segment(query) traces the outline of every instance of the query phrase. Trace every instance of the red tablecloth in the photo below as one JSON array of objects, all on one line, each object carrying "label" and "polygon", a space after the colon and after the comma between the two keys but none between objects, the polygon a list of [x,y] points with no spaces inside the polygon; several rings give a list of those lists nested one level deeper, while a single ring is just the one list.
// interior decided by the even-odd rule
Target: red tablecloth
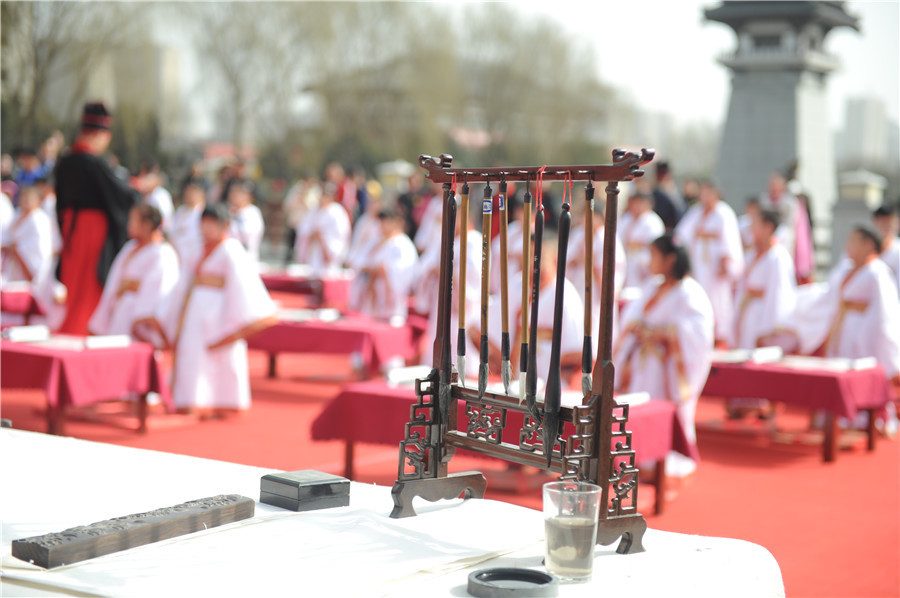
[{"label": "red tablecloth", "polygon": [[890,388],[881,367],[841,372],[792,368],[774,363],[761,364],[747,362],[743,363],[714,363],[702,395],[716,397],[741,397],[762,398],[817,409],[822,409],[843,417],[853,418],[859,409],[871,409],[883,407],[890,399]]},{"label": "red tablecloth", "polygon": [[324,307],[329,307],[343,310],[347,308],[349,298],[351,279],[347,277],[328,278],[324,279],[293,276],[283,272],[274,272],[261,274],[262,281],[269,291],[281,291],[314,296],[319,306]]},{"label": "red tablecloth", "polygon": [[[45,390],[48,402],[48,421],[51,433],[61,433],[64,410],[68,406],[82,406],[106,400],[121,398],[130,393],[144,394],[155,391],[170,411],[175,408],[160,364],[157,360],[152,346],[145,343],[133,342],[126,347],[87,349],[77,350],[26,343],[18,343],[2,340],[0,344],[0,388],[31,388]],[[141,430],[145,429],[145,414],[141,419]]]},{"label": "red tablecloth", "polygon": [[[336,397],[328,403],[312,424],[312,439],[317,440],[336,440],[398,446],[404,437],[404,424],[410,420],[410,407],[417,401],[412,387],[391,387],[379,380],[346,385]],[[675,405],[667,401],[652,401],[630,408],[627,429],[633,432],[632,443],[639,462],[662,460],[671,449],[698,459],[696,448],[689,443],[679,420],[675,415]],[[503,440],[512,444],[518,444],[518,431],[522,424],[522,413],[509,412]],[[459,422],[465,421],[465,402],[458,401]]]},{"label": "red tablecloth", "polygon": [[42,313],[30,291],[22,289],[17,290],[4,290],[0,291],[0,311],[8,313],[20,314],[28,316]]},{"label": "red tablecloth", "polygon": [[396,356],[407,360],[415,355],[415,335],[411,325],[395,326],[360,315],[347,315],[334,322],[311,321],[299,322],[283,321],[247,339],[249,348],[265,351],[271,354],[287,353],[351,354],[357,352],[361,357],[366,375],[376,372],[383,363]]}]

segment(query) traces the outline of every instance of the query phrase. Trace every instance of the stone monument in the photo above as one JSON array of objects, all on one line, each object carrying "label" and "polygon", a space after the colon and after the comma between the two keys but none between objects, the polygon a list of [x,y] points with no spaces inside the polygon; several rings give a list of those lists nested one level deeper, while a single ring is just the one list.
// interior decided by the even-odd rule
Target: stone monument
[{"label": "stone monument", "polygon": [[845,26],[859,31],[858,20],[846,12],[842,2],[812,1],[728,1],[704,10],[706,19],[729,25],[737,35],[737,46],[734,52],[719,59],[732,73],[732,90],[715,176],[726,200],[740,213],[746,200],[765,191],[769,176],[776,171],[785,173],[793,162],[797,162],[796,179],[810,198],[815,222],[814,239],[819,247],[830,245],[832,212],[837,193],[836,167],[827,104],[827,76],[839,66],[838,60],[824,51],[824,39],[832,29]]}]

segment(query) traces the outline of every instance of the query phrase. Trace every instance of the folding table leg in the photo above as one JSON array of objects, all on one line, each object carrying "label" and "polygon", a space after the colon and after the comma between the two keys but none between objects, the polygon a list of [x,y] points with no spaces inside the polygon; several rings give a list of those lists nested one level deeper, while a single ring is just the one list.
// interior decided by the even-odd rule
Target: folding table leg
[{"label": "folding table leg", "polygon": [[144,393],[140,395],[138,402],[138,411],[139,425],[137,431],[140,434],[145,434],[147,431],[147,424],[146,424],[148,409],[148,393]]},{"label": "folding table leg", "polygon": [[833,412],[827,411],[825,413],[824,431],[823,462],[835,462],[837,450],[838,419]]},{"label": "folding table leg", "polygon": [[56,405],[48,405],[47,413],[48,433],[54,435],[64,435],[65,421],[65,404],[59,399]]},{"label": "folding table leg", "polygon": [[348,440],[345,444],[344,476],[346,478],[352,480],[353,478],[353,466],[355,447],[353,442]]},{"label": "folding table leg", "polygon": [[276,353],[269,353],[268,358],[268,378],[277,378],[276,369]]},{"label": "folding table leg", "polygon": [[661,459],[656,462],[655,482],[654,482],[656,494],[655,499],[654,512],[657,516],[663,514],[664,510],[667,479],[665,468],[665,459]]},{"label": "folding table leg", "polygon": [[874,451],[875,449],[877,431],[875,425],[875,409],[867,409],[866,412],[868,416],[867,429],[868,440],[867,447],[867,451]]}]

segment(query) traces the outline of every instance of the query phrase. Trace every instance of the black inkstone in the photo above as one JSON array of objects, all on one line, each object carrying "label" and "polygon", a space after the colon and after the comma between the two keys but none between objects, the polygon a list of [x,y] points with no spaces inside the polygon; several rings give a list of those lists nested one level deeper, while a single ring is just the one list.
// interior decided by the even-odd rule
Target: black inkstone
[{"label": "black inkstone", "polygon": [[261,479],[260,502],[294,511],[306,511],[345,506],[349,506],[349,494],[350,484],[347,478],[312,470],[297,471],[263,475]]}]

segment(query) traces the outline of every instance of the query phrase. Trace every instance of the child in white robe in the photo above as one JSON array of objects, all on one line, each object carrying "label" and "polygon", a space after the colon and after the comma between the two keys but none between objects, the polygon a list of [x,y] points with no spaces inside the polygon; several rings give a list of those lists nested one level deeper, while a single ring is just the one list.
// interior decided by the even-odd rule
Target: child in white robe
[{"label": "child in white robe", "polygon": [[886,203],[878,208],[873,215],[872,224],[882,237],[882,250],[879,258],[888,265],[893,275],[893,281],[897,287],[900,296],[900,240],[898,236],[900,232],[900,214],[897,207]]},{"label": "child in white robe", "polygon": [[707,293],[714,310],[716,341],[721,346],[731,346],[734,342],[734,284],[743,271],[744,261],[742,244],[736,216],[732,208],[722,201],[718,190],[710,183],[701,183],[699,202],[690,208],[675,229],[675,234],[688,251],[693,275]]},{"label": "child in white robe", "polygon": [[[780,224],[780,213],[774,210],[755,210],[750,229],[754,247],[747,252],[747,265],[736,286],[735,348],[752,349],[765,346],[778,345],[786,348],[777,338],[791,326],[796,308],[796,290],[794,265],[789,253],[778,240],[776,232]],[[771,416],[772,412],[767,401],[760,399],[734,399],[727,402],[728,413],[733,418],[740,417],[750,410],[759,409],[761,418]]]},{"label": "child in white robe", "polygon": [[88,330],[95,335],[133,335],[134,322],[150,319],[175,286],[179,277],[179,261],[174,249],[164,239],[161,231],[162,215],[156,207],[148,204],[140,204],[131,209],[127,225],[130,239],[123,247],[113,262],[99,303],[88,323]]},{"label": "child in white robe", "polygon": [[200,250],[184,257],[178,283],[153,320],[140,323],[139,331],[160,346],[172,349],[174,356],[171,389],[176,407],[183,411],[195,411],[203,417],[209,415],[220,416],[249,408],[251,401],[248,371],[246,338],[276,323],[276,309],[258,274],[256,265],[240,243],[228,235],[229,211],[222,203],[206,206],[201,218],[201,227],[204,243]]},{"label": "child in white robe", "polygon": [[[881,238],[877,231],[865,225],[855,227],[848,237],[845,250],[847,256],[832,272],[823,290],[811,296],[809,301],[801,295],[794,320],[794,330],[799,339],[801,352],[810,354],[824,348],[825,357],[838,357],[854,359],[874,357],[883,369],[895,392],[900,388],[900,301],[895,290],[890,269],[878,256],[881,252]],[[893,403],[887,403],[887,421],[876,422],[876,426],[885,426],[889,434],[897,430],[897,418]],[[865,425],[864,413],[855,424],[859,427]]]},{"label": "child in white robe", "polygon": [[196,250],[202,243],[202,237],[200,231],[200,217],[206,202],[206,190],[207,186],[204,180],[199,178],[188,178],[182,186],[181,203],[173,214],[171,228],[168,234],[169,239],[179,256],[184,255]]},{"label": "child in white robe", "polygon": [[333,276],[339,273],[349,248],[351,237],[351,223],[346,209],[335,201],[335,184],[329,183],[324,186],[318,208],[306,215],[298,227],[295,251],[296,262],[311,266],[312,276],[321,277]]},{"label": "child in white robe", "polygon": [[19,206],[2,240],[3,256],[2,277],[5,282],[28,282],[38,287],[50,274],[53,256],[52,239],[52,228],[49,218],[41,208],[39,193],[35,187],[22,187],[19,196]]},{"label": "child in white robe", "polygon": [[652,241],[665,233],[665,227],[661,219],[652,209],[652,199],[648,194],[636,193],[629,197],[626,211],[623,215],[618,226],[618,234],[625,251],[626,270],[624,287],[628,287],[640,289],[644,287],[650,278],[649,267],[649,247]]},{"label": "child in white robe", "polygon": [[253,203],[255,195],[255,186],[251,180],[243,179],[233,183],[229,190],[228,201],[231,211],[231,234],[244,246],[254,263],[258,264],[260,260],[260,247],[265,231],[265,225],[261,210]]},{"label": "child in white robe", "polygon": [[2,238],[2,267],[0,271],[0,279],[3,283],[14,282],[28,283],[30,292],[42,314],[25,320],[20,314],[3,314],[3,322],[10,325],[46,323],[52,329],[58,327],[64,314],[65,288],[56,280],[53,270],[54,265],[53,246],[53,228],[50,219],[41,208],[40,195],[36,187],[24,187],[20,190],[19,206]]},{"label": "child in white robe", "polygon": [[413,243],[403,231],[403,220],[393,209],[387,208],[379,212],[378,217],[381,224],[381,240],[367,252],[367,259],[357,275],[360,284],[359,293],[352,297],[353,302],[358,302],[357,310],[361,312],[396,325],[405,323],[408,313],[409,298],[418,259],[418,253]]},{"label": "child in white robe", "polygon": [[[662,278],[662,282],[650,281],[640,298],[626,306],[622,318],[622,332],[616,344],[614,358],[617,367],[616,386],[620,393],[648,392],[652,399],[673,401],[677,406],[677,414],[690,442],[696,444],[695,414],[698,399],[709,373],[714,339],[714,321],[711,303],[702,287],[689,275],[691,266],[685,248],[676,245],[671,234],[656,239],[651,246],[650,272]],[[691,459],[673,451],[666,459],[666,473],[680,478],[695,471],[696,463]]]}]

